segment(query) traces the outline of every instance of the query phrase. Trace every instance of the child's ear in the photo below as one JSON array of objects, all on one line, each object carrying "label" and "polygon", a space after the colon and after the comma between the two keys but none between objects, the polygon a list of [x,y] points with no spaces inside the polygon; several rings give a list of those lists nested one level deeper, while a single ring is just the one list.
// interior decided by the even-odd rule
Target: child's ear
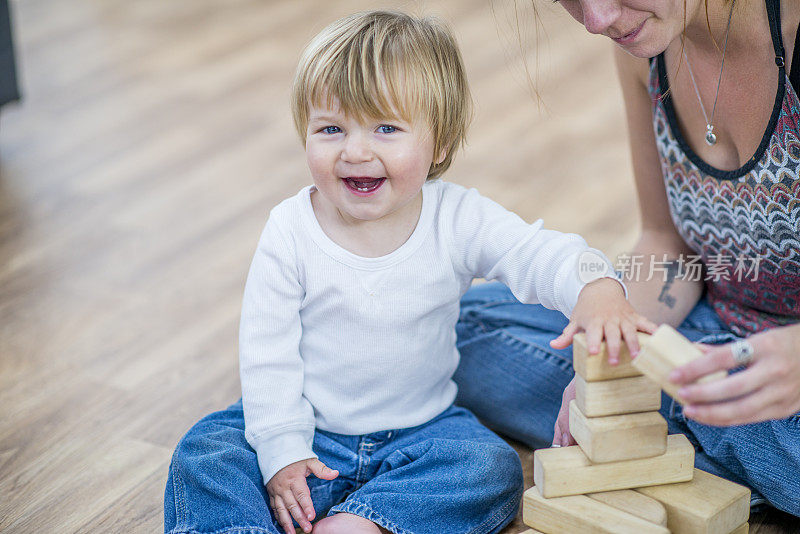
[{"label": "child's ear", "polygon": [[438,157],[434,161],[434,165],[438,165],[440,164],[446,159],[447,153],[446,149],[442,149]]}]

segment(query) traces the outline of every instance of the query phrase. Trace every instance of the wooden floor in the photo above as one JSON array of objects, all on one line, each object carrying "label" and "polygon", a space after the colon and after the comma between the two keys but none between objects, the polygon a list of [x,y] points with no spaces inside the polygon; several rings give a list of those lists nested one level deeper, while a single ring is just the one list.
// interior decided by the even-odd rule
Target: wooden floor
[{"label": "wooden floor", "polygon": [[[428,2],[213,0],[12,0],[24,102],[4,108],[0,120],[0,531],[9,533],[158,532],[162,527],[162,497],[171,452],[182,434],[199,418],[238,399],[237,324],[245,274],[268,209],[309,182],[302,151],[291,124],[287,101],[290,78],[302,45],[327,22],[352,11],[381,5],[439,14],[452,23],[463,50],[478,110],[467,147],[446,178],[480,190],[531,221],[542,216],[551,228],[578,232],[613,256],[634,239],[636,215],[621,104],[608,43],[585,33],[555,6],[540,2],[543,26],[537,46],[525,2],[519,2],[523,33],[520,40],[511,0],[445,0]],[[789,518],[773,513],[754,517],[753,533],[788,532]],[[529,91],[522,56],[535,73],[544,102],[537,106]],[[524,464],[530,468],[531,451],[519,448]],[[505,532],[523,531],[519,521]]]}]

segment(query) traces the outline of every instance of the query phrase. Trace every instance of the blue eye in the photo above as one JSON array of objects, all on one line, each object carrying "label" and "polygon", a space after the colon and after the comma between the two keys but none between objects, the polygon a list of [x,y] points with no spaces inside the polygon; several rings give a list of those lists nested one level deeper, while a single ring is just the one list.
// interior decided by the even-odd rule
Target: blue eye
[{"label": "blue eye", "polygon": [[340,133],[341,131],[340,127],[334,126],[327,126],[320,131],[324,132],[326,134],[333,134]]},{"label": "blue eye", "polygon": [[394,133],[397,129],[395,126],[389,125],[380,125],[378,129],[380,133],[391,134],[389,133]]}]

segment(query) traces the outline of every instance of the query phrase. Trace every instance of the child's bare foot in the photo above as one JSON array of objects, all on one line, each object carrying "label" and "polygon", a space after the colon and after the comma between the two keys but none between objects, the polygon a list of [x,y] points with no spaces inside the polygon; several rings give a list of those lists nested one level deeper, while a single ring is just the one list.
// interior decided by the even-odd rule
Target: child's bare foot
[{"label": "child's bare foot", "polygon": [[370,521],[362,517],[353,514],[343,513],[338,513],[332,516],[324,518],[315,524],[313,526],[312,534],[378,534],[390,532]]}]

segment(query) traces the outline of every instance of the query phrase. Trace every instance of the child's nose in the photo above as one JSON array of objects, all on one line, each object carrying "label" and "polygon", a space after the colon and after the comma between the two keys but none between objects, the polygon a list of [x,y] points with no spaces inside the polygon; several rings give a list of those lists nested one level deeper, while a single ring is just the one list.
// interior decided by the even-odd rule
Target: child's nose
[{"label": "child's nose", "polygon": [[357,163],[372,160],[372,151],[368,140],[361,134],[356,133],[354,134],[349,134],[346,140],[341,156],[341,159],[349,163]]}]

